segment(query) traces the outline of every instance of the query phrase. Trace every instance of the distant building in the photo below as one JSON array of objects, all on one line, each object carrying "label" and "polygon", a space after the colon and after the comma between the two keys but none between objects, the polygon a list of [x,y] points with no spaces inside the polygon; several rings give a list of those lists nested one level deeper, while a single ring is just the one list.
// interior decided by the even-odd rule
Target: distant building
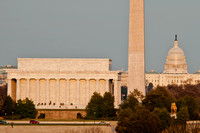
[{"label": "distant building", "polygon": [[12,69],[16,69],[16,67],[15,66],[7,65],[5,66],[0,66],[0,86],[6,85],[7,74],[6,70]]},{"label": "distant building", "polygon": [[111,59],[86,59],[54,58],[18,58],[18,69],[11,69],[7,70],[8,93],[12,98],[14,100],[25,99],[26,97],[32,100],[36,106],[37,109],[84,109],[88,103],[91,97],[95,91],[100,93],[102,96],[105,92],[109,92],[115,96],[115,107],[117,107],[121,102],[120,76],[121,72],[119,71],[111,71]]},{"label": "distant building", "polygon": [[151,82],[155,88],[158,85],[162,86],[166,86],[170,84],[175,84],[179,85],[184,84],[195,84],[200,83],[200,71],[197,72],[192,74],[189,74],[187,70],[187,63],[184,55],[184,51],[178,46],[177,34],[175,37],[174,46],[169,50],[168,55],[166,58],[165,67],[163,73],[158,73],[152,70],[151,72],[147,73],[146,74],[146,83],[147,87]]},{"label": "distant building", "polygon": [[[160,86],[166,86],[170,84],[175,84],[179,85],[184,84],[196,84],[200,83],[200,70],[192,74],[189,74],[187,70],[187,63],[184,55],[184,51],[178,46],[178,43],[177,36],[175,36],[174,46],[169,50],[168,55],[166,58],[166,61],[164,66],[165,68],[163,72],[164,73],[160,73],[156,72],[153,70],[151,72],[147,72],[145,73],[146,91],[148,91],[147,89],[152,86],[153,88],[159,85]],[[123,72],[121,75],[121,85],[122,89],[127,89],[127,84],[128,72]]]}]

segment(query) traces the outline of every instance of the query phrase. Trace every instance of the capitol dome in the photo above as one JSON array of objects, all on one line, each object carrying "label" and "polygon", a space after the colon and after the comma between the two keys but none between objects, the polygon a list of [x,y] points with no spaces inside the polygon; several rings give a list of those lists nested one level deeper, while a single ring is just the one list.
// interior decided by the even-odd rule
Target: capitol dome
[{"label": "capitol dome", "polygon": [[169,50],[168,55],[169,56],[184,56],[184,54],[183,50],[179,47],[178,48],[178,44],[176,45],[175,43],[174,47]]},{"label": "capitol dome", "polygon": [[178,45],[177,34],[175,37],[174,46],[169,50],[167,58],[166,57],[165,68],[164,73],[188,73],[187,70],[187,64],[185,59],[184,52]]}]

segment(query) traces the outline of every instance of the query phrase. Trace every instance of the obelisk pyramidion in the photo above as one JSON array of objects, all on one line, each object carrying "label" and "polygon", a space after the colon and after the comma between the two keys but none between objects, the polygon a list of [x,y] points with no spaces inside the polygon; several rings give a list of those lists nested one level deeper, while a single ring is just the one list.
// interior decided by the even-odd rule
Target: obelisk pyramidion
[{"label": "obelisk pyramidion", "polygon": [[130,5],[129,24],[129,46],[128,65],[128,93],[132,92],[134,89],[138,89],[144,96],[145,94],[145,51],[144,32],[144,0],[130,0]]}]

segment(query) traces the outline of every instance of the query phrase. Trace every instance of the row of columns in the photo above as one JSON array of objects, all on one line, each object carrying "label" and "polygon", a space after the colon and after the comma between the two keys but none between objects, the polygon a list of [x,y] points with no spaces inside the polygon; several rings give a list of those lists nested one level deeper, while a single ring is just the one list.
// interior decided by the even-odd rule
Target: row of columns
[{"label": "row of columns", "polygon": [[[119,99],[121,99],[120,94],[121,91],[118,90],[118,81],[116,80],[114,80],[114,91],[115,101],[115,105],[116,107],[119,103]],[[66,81],[65,99],[65,103],[66,105],[70,105],[70,82],[69,84],[70,79],[65,79]],[[46,79],[46,84],[45,99],[46,104],[47,106],[50,101],[50,79]],[[80,105],[80,79],[76,79],[76,101],[75,105],[77,106]],[[36,79],[36,88],[35,99],[34,103],[36,104],[40,103],[40,90],[39,80],[41,79]],[[56,105],[60,105],[60,79],[56,79]],[[89,101],[90,97],[90,79],[86,79],[86,93],[85,95],[86,97],[85,101],[86,105]],[[17,79],[16,92],[16,100],[21,99],[20,84],[20,79]],[[26,84],[26,97],[30,98],[30,78],[28,78]],[[12,82],[11,79],[8,79],[8,95],[12,96],[12,91],[11,87]],[[100,92],[100,90],[99,83],[100,79],[96,79],[96,92]],[[109,87],[109,79],[105,79],[106,83],[106,87],[105,92],[110,92]]]}]

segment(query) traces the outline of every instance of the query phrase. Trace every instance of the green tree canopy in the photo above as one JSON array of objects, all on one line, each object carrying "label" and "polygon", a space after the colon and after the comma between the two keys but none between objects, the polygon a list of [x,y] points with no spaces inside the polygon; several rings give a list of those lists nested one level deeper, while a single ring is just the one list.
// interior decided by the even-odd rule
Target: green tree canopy
[{"label": "green tree canopy", "polygon": [[116,112],[114,108],[114,96],[112,96],[110,92],[105,92],[103,97],[103,101],[102,112],[104,114],[102,114],[104,118],[109,117],[111,117],[116,116]]},{"label": "green tree canopy", "polygon": [[86,105],[87,118],[89,119],[93,119],[102,118],[103,112],[102,114],[103,99],[103,97],[99,94],[101,93],[94,92],[87,106]]},{"label": "green tree canopy", "polygon": [[187,123],[185,122],[189,120],[189,116],[188,109],[187,107],[183,107],[181,108],[180,109],[180,110],[177,114],[177,119],[175,120],[175,124],[185,125]]},{"label": "green tree canopy", "polygon": [[19,113],[21,116],[21,118],[30,118],[32,119],[36,117],[37,113],[37,111],[34,104],[33,105],[33,101],[32,101],[27,98],[22,101],[21,98],[19,101],[18,99],[16,110],[18,115]]},{"label": "green tree canopy", "polygon": [[2,114],[4,115],[11,116],[13,111],[13,113],[16,113],[16,108],[15,110],[16,104],[12,99],[10,96],[6,96],[2,109]]},{"label": "green tree canopy", "polygon": [[103,97],[99,94],[101,93],[94,92],[86,108],[87,114],[87,118],[90,119],[108,118],[110,118],[114,116],[116,116],[116,112],[114,108],[114,96],[112,96],[110,92],[105,92]]},{"label": "green tree canopy", "polygon": [[198,113],[199,109],[198,103],[195,98],[194,98],[190,96],[186,96],[179,98],[176,103],[177,103],[177,107],[179,112],[180,108],[185,107],[189,108],[188,109],[188,112],[191,120],[195,120],[199,119]]},{"label": "green tree canopy", "polygon": [[144,99],[144,95],[137,89],[134,89],[133,93],[131,93],[138,101],[142,101]]},{"label": "green tree canopy", "polygon": [[135,97],[134,93],[131,92],[128,96],[126,100],[122,103],[119,105],[120,109],[121,111],[121,109],[125,109],[129,108],[133,110],[134,111],[135,111],[135,107],[137,106],[139,102],[138,101]]},{"label": "green tree canopy", "polygon": [[159,118],[148,110],[140,107],[138,107],[134,112],[131,108],[121,109],[118,116],[118,124],[116,128],[117,131],[121,133],[156,133],[161,131],[161,122]]},{"label": "green tree canopy", "polygon": [[161,123],[161,129],[163,130],[169,127],[171,122],[171,119],[170,114],[167,110],[166,108],[155,108],[152,113],[157,116],[158,116],[161,121],[162,125]]},{"label": "green tree canopy", "polygon": [[161,87],[159,85],[156,89],[152,90],[148,93],[143,101],[143,103],[147,109],[150,109],[148,110],[153,111],[155,107],[156,108],[166,108],[169,112],[170,110],[171,104],[173,100],[172,96],[168,93],[165,87]]}]

